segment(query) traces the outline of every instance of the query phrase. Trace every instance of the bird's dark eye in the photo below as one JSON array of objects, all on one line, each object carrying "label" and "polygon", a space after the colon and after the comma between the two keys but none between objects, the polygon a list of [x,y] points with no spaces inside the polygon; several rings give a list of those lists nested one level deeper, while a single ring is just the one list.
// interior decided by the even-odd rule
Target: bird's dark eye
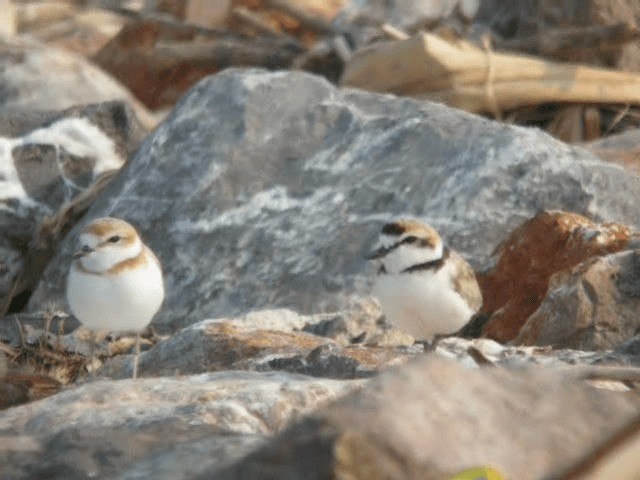
[{"label": "bird's dark eye", "polygon": [[409,236],[405,238],[402,241],[403,244],[408,244],[415,243],[418,239],[417,237],[413,236]]},{"label": "bird's dark eye", "polygon": [[113,237],[108,238],[108,242],[112,243],[116,243],[120,241],[121,239],[122,238],[118,235],[111,236]]}]

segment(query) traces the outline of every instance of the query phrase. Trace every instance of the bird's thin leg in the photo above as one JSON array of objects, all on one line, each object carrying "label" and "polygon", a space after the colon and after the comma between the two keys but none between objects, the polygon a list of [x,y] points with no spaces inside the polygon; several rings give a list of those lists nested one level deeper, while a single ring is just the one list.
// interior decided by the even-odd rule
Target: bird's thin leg
[{"label": "bird's thin leg", "polygon": [[138,365],[140,352],[140,332],[137,332],[136,339],[136,343],[134,360],[133,371],[133,379],[137,378]]},{"label": "bird's thin leg", "polygon": [[95,379],[95,370],[92,369],[94,364],[95,353],[96,349],[97,335],[95,331],[91,330],[90,333],[90,352],[88,361],[88,365],[86,367],[88,372],[91,376],[92,379]]},{"label": "bird's thin leg", "polygon": [[416,341],[415,343],[422,344],[425,352],[433,352],[435,351],[440,340],[453,336],[455,334],[436,334],[432,339],[428,340],[424,340]]}]

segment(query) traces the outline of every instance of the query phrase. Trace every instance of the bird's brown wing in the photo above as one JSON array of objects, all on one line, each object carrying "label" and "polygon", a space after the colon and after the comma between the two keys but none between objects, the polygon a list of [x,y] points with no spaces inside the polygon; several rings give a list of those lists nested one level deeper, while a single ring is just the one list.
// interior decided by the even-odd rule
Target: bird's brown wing
[{"label": "bird's brown wing", "polygon": [[474,312],[478,311],[482,305],[482,295],[478,285],[475,273],[469,264],[456,252],[452,251],[450,256],[455,257],[455,261],[457,272],[453,279],[453,285],[456,291],[466,300],[470,307]]}]

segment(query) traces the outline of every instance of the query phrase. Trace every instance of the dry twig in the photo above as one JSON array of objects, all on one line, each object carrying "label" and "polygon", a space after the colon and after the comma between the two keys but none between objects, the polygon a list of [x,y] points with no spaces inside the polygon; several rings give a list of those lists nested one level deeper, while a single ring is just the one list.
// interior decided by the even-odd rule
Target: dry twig
[{"label": "dry twig", "polygon": [[482,367],[487,366],[496,367],[495,363],[485,356],[484,353],[474,346],[467,347],[467,352],[476,363],[477,365]]},{"label": "dry twig", "polygon": [[[279,30],[259,16],[248,9],[244,7],[235,7],[232,12],[235,17],[239,20],[254,28],[256,30],[265,35],[275,37],[287,36],[285,33]],[[291,36],[290,39],[295,41]]]},{"label": "dry twig", "polygon": [[383,33],[393,40],[407,40],[411,36],[404,31],[388,23],[383,23],[380,28]]},{"label": "dry twig", "polygon": [[[640,104],[640,78],[634,74],[576,65],[555,63],[527,56],[492,52],[490,65],[487,61],[487,52],[465,41],[448,42],[435,35],[423,33],[404,41],[386,42],[362,49],[355,53],[346,67],[341,80],[341,85],[379,92],[391,93],[442,102],[455,107],[473,112],[495,112],[496,108],[503,111],[526,106],[553,102],[601,104]],[[491,92],[487,92],[487,78],[491,78]]]},{"label": "dry twig", "polygon": [[286,0],[265,0],[265,6],[281,11],[289,15],[308,28],[321,34],[332,35],[339,33],[330,22],[320,17],[311,14],[292,3]]}]

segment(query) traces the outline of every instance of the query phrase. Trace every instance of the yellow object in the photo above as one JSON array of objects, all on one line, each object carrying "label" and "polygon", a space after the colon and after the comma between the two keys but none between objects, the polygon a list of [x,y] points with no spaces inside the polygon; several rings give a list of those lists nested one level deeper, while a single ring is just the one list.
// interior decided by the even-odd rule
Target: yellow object
[{"label": "yellow object", "polygon": [[494,469],[489,467],[478,467],[465,470],[453,476],[450,480],[504,480],[504,477]]}]

